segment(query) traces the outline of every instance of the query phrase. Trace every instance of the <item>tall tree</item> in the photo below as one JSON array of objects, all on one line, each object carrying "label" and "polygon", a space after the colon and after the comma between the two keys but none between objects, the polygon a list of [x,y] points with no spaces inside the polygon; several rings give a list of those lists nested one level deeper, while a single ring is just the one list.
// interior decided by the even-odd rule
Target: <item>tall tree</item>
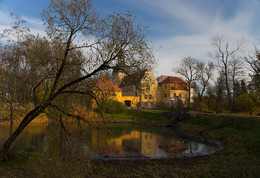
[{"label": "tall tree", "polygon": [[240,76],[241,77],[244,73],[243,62],[240,57],[234,57],[233,55],[233,57],[230,61],[229,76],[230,74],[231,82],[231,87],[233,92],[233,96],[232,103],[233,101],[232,110],[234,113],[236,110],[235,106],[236,106],[235,102],[236,98],[236,89],[237,91],[236,85],[237,87],[236,82]]},{"label": "tall tree", "polygon": [[222,109],[223,105],[223,97],[225,90],[225,88],[223,84],[224,80],[224,77],[222,73],[220,73],[220,74],[216,81],[214,82],[215,84],[214,86],[209,88],[207,92],[210,99],[213,99],[215,106],[215,110],[217,115]]},{"label": "tall tree", "polygon": [[200,63],[200,65],[198,69],[199,69],[199,76],[198,80],[201,87],[199,94],[200,101],[203,102],[203,96],[206,90],[210,83],[211,78],[213,77],[213,73],[215,68],[214,64],[211,62],[209,62],[206,67],[204,63]]},{"label": "tall tree", "polygon": [[254,54],[250,54],[244,57],[245,60],[249,66],[249,71],[250,69],[252,73],[251,78],[252,78],[251,85],[253,86],[254,90],[259,90],[260,88],[260,51],[256,45],[255,47]]},{"label": "tall tree", "polygon": [[[21,79],[23,78],[22,75],[24,66],[22,65],[24,62],[24,53],[23,46],[22,42],[29,31],[29,29],[24,26],[25,22],[20,16],[13,13],[9,14],[15,18],[15,22],[11,24],[11,29],[6,29],[0,34],[0,38],[7,39],[8,44],[3,47],[1,53],[0,61],[2,68],[2,78],[1,83],[2,89],[2,93],[9,106],[10,128],[10,136],[13,131],[13,120],[15,107],[15,103],[22,100],[22,95],[25,93],[21,93],[23,91],[21,85],[22,87]],[[18,92],[20,92],[19,96]]]},{"label": "tall tree", "polygon": [[241,95],[246,94],[248,94],[247,88],[246,84],[244,80],[241,80]]},{"label": "tall tree", "polygon": [[224,76],[225,80],[225,84],[228,98],[229,108],[231,112],[232,110],[232,103],[230,85],[230,74],[229,76],[230,61],[234,55],[238,54],[242,48],[244,43],[244,40],[240,40],[236,41],[233,45],[230,45],[230,42],[226,41],[225,41],[223,36],[218,36],[213,38],[212,37],[211,43],[215,50],[214,52],[209,54],[211,58],[215,60],[216,61],[216,65],[220,73],[221,71]]},{"label": "tall tree", "polygon": [[[130,66],[144,65],[152,61],[150,53],[151,51],[148,46],[145,37],[145,32],[141,26],[136,24],[133,16],[130,13],[111,15],[105,19],[101,18],[94,8],[91,0],[51,0],[48,8],[44,9],[42,16],[47,27],[47,33],[52,40],[60,41],[56,47],[51,50],[58,50],[58,53],[52,52],[49,60],[52,65],[47,73],[47,77],[45,76],[40,83],[44,83],[47,78],[49,90],[41,100],[37,102],[35,106],[23,119],[19,126],[4,144],[1,150],[1,160],[6,159],[8,151],[12,143],[28,124],[49,107],[59,110],[59,106],[55,104],[55,100],[62,95],[75,94],[84,94],[92,96],[92,91],[82,87],[78,84],[89,80],[100,72],[106,70],[113,69],[117,63],[118,58],[123,50],[126,63]],[[83,59],[85,60],[80,61],[83,67],[79,76],[70,78],[70,68],[72,64],[72,57],[73,51],[81,50],[85,48]],[[65,113],[69,116],[72,114]]]},{"label": "tall tree", "polygon": [[199,78],[200,75],[199,70],[200,72],[199,67],[200,69],[201,65],[198,61],[198,60],[191,57],[186,57],[182,59],[181,64],[177,67],[174,68],[174,71],[179,74],[183,76],[188,83],[188,90],[189,94],[188,99],[188,109],[190,109],[191,101],[191,83],[195,81]]}]

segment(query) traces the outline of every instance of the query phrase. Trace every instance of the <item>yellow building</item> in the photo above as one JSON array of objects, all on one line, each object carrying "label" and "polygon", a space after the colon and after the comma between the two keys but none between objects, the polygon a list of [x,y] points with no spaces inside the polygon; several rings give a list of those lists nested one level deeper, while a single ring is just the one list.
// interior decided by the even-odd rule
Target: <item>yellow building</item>
[{"label": "yellow building", "polygon": [[[157,98],[161,99],[157,101],[160,102],[163,104],[167,105],[171,105],[176,104],[176,102],[180,101],[185,105],[187,104],[188,98],[188,82],[184,80],[180,77],[166,76],[164,76],[165,79],[158,83],[158,92],[160,96]],[[191,96],[193,96],[193,91],[192,94]]]},{"label": "yellow building", "polygon": [[[155,107],[161,105],[168,106],[175,105],[176,103],[181,101],[186,106],[188,99],[188,82],[184,80],[180,77],[166,76],[161,76],[156,79],[155,78],[152,71],[149,69],[147,70],[141,70],[135,74],[127,75],[122,72],[118,71],[113,71],[113,77],[112,81],[106,78],[102,78],[97,82],[95,92],[99,98],[108,99],[112,99],[123,103],[129,107],[141,107],[150,108]],[[191,98],[193,95],[193,88],[191,92]]]},{"label": "yellow building", "polygon": [[122,102],[122,90],[110,80],[105,77],[104,77],[100,79],[93,88],[93,92],[95,95],[95,99],[94,99],[92,104],[92,108],[96,108],[97,106],[97,102],[100,102],[104,100],[111,99],[117,101]]},{"label": "yellow building", "polygon": [[[149,107],[147,108],[153,107],[156,105],[157,97],[156,93],[157,89],[157,82],[153,75],[153,74],[150,69],[146,70],[143,70],[138,72],[138,73],[123,77],[119,85],[119,86],[122,90],[123,101],[127,106],[132,107]],[[121,76],[120,71],[117,75]],[[120,77],[115,76],[115,80],[116,79]]]}]

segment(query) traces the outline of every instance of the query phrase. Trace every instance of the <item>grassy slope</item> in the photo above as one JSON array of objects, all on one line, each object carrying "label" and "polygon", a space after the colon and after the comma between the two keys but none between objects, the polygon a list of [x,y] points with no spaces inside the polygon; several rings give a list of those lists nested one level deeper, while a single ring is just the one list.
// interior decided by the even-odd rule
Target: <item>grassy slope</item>
[{"label": "grassy slope", "polygon": [[[25,175],[36,175],[39,177],[43,177],[51,175],[85,177],[83,176],[118,177],[188,177],[192,176],[197,177],[259,177],[260,175],[260,126],[260,118],[249,118],[234,116],[197,115],[196,114],[192,120],[188,120],[180,124],[180,129],[189,133],[197,135],[200,133],[204,136],[222,140],[226,145],[226,149],[221,153],[204,157],[175,159],[166,161],[144,161],[140,160],[134,161],[118,161],[96,162],[89,163],[82,161],[71,161],[56,159],[49,162],[45,158],[39,157],[33,159],[23,158],[27,161],[21,161],[0,167],[0,173],[11,177]],[[168,119],[161,116],[162,110],[130,110],[114,116],[124,118],[128,121],[131,117],[134,122],[151,124],[166,123]],[[44,166],[47,172],[42,170]]]}]

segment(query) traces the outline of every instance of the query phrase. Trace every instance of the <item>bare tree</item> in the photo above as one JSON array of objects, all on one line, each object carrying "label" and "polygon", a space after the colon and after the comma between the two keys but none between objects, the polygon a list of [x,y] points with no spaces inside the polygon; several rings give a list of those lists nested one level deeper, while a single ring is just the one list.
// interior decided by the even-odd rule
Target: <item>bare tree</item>
[{"label": "bare tree", "polygon": [[221,71],[225,78],[225,84],[228,97],[229,108],[231,112],[232,110],[232,103],[230,87],[230,80],[229,82],[230,74],[229,76],[230,60],[232,59],[232,55],[233,56],[240,52],[244,44],[244,40],[240,40],[236,41],[233,45],[230,45],[230,42],[226,41],[225,41],[223,36],[218,36],[213,38],[212,37],[211,43],[214,48],[215,48],[215,52],[211,53],[209,53],[209,56],[216,61],[216,64],[215,64],[219,71],[220,73]]},{"label": "bare tree", "polygon": [[195,59],[191,57],[184,57],[186,58],[182,59],[181,63],[177,68],[176,66],[173,70],[177,73],[183,76],[188,83],[188,90],[189,94],[188,99],[188,109],[190,109],[191,101],[191,83],[195,81],[199,78],[200,75],[199,70],[201,64]]},{"label": "bare tree", "polygon": [[256,46],[255,45],[254,53],[252,54],[250,54],[244,57],[244,58],[246,62],[249,66],[249,70],[254,74],[251,75],[252,79],[252,82],[250,83],[253,83],[255,90],[259,90],[260,88],[260,51],[258,47]]},{"label": "bare tree", "polygon": [[[59,110],[59,106],[56,106],[54,101],[60,96],[70,94],[84,94],[92,96],[91,90],[87,90],[79,84],[90,79],[102,71],[112,69],[116,64],[120,54],[124,53],[126,64],[133,66],[136,64],[148,63],[151,59],[150,50],[146,42],[145,36],[145,32],[140,25],[136,25],[134,17],[130,13],[111,15],[105,19],[102,19],[95,10],[91,0],[79,0],[75,1],[67,0],[53,0],[48,8],[44,10],[42,15],[47,28],[47,33],[52,40],[60,41],[54,49],[59,53],[52,53],[51,58],[47,60],[53,64],[47,74],[40,83],[48,82],[49,90],[30,112],[25,116],[19,126],[4,144],[1,150],[1,159],[7,159],[7,154],[10,147],[13,142],[29,123],[42,113],[49,107]],[[81,63],[83,67],[79,76],[74,78],[70,78],[70,68],[73,62],[71,54],[77,50],[84,50],[84,55]],[[68,112],[66,115],[70,115]]]},{"label": "bare tree", "polygon": [[240,77],[244,74],[243,61],[242,62],[241,58],[237,57],[233,57],[230,62],[230,65],[229,74],[231,78],[232,84],[233,98],[232,102],[233,102],[232,108],[234,113],[236,110],[235,106],[236,94],[236,85],[237,87],[236,83],[239,77]]},{"label": "bare tree", "polygon": [[199,92],[199,97],[201,102],[203,102],[203,97],[204,93],[209,85],[210,83],[211,78],[212,78],[215,67],[213,63],[211,62],[209,62],[206,67],[204,63],[200,63],[199,72],[199,76],[198,80],[201,87],[200,91]]}]

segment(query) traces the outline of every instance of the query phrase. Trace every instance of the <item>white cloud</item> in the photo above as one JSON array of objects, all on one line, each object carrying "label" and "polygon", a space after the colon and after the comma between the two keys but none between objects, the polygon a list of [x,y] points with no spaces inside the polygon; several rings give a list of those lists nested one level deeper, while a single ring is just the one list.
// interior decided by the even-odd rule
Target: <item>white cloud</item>
[{"label": "white cloud", "polygon": [[[30,33],[34,34],[35,35],[46,36],[46,33],[44,29],[42,20],[34,18],[23,16],[22,15],[22,20],[23,18],[26,22],[27,23],[23,25],[25,26],[29,28],[30,28]],[[10,16],[11,15],[2,11],[0,11],[0,33],[4,33],[2,32],[6,29],[11,29],[11,23],[15,22],[14,21],[14,19]],[[6,42],[6,39],[0,39],[0,41],[5,42]],[[11,37],[14,41],[15,39]]]},{"label": "white cloud", "polygon": [[0,24],[6,25],[4,24],[10,24],[10,23],[12,20],[11,16],[7,13],[0,11]]},{"label": "white cloud", "polygon": [[[156,70],[158,74],[172,75],[173,73],[172,68],[180,63],[181,59],[187,56],[191,56],[205,61],[208,59],[207,52],[212,50],[212,46],[210,44],[210,39],[215,36],[223,35],[228,41],[235,41],[244,38],[249,45],[246,47],[250,48],[253,44],[258,42],[259,37],[253,36],[252,30],[253,31],[259,30],[259,26],[257,16],[259,16],[258,10],[260,7],[259,1],[255,0],[239,0],[236,8],[233,12],[226,11],[231,9],[225,9],[225,3],[216,5],[215,9],[212,9],[213,6],[200,6],[194,1],[170,0],[138,0],[139,6],[141,3],[141,7],[146,7],[146,11],[152,13],[157,12],[158,16],[168,16],[167,19],[172,23],[176,22],[176,28],[178,28],[178,24],[184,24],[187,32],[186,34],[181,31],[170,34],[164,38],[153,42],[155,46],[158,50],[155,52],[155,56],[159,59],[159,65]],[[137,0],[132,0],[133,2],[137,4]]]}]

